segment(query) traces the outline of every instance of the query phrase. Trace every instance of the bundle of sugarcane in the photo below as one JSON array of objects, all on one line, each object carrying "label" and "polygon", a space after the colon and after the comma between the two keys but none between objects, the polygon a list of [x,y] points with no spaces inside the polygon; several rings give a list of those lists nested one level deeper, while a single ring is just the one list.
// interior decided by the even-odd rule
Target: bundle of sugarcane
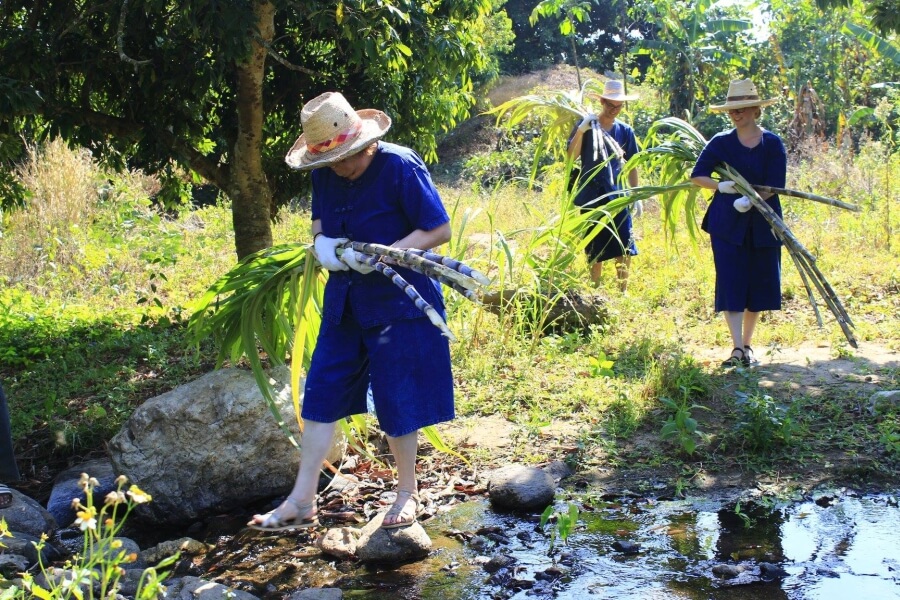
[{"label": "bundle of sugarcane", "polygon": [[[669,233],[674,231],[679,207],[684,210],[692,241],[696,239],[696,227],[694,215],[697,195],[701,189],[685,180],[707,142],[700,132],[683,120],[669,117],[654,123],[648,132],[648,139],[659,142],[635,156],[623,167],[622,178],[633,168],[658,172],[662,184],[655,186],[644,186],[628,189],[628,196],[618,198],[605,206],[611,211],[639,200],[655,196],[661,198],[663,217]],[[775,235],[784,246],[798,270],[820,327],[824,324],[813,292],[814,286],[834,316],[850,345],[856,349],[857,342],[851,330],[853,324],[834,290],[816,264],[816,259],[797,239],[776,212],[759,196],[759,192],[769,193],[810,200],[849,210],[860,211],[858,206],[814,194],[790,189],[751,185],[740,174],[727,164],[721,164],[714,170],[719,176],[734,181],[738,189],[765,218]]]},{"label": "bundle of sugarcane", "polygon": [[[284,364],[291,356],[292,381],[298,381],[302,369],[308,369],[321,321],[324,275],[307,244],[288,244],[271,247],[248,256],[214,283],[198,301],[188,323],[190,340],[197,346],[211,336],[218,344],[217,367],[227,360],[236,363],[243,359],[248,362],[264,398],[279,425],[289,438],[293,438],[280,413],[272,384],[263,365],[263,356],[271,366]],[[478,300],[482,287],[491,282],[487,277],[458,261],[430,252],[412,249],[406,250],[350,241],[341,251],[353,250],[362,259],[400,286],[415,303],[418,292],[398,275],[391,265],[407,267],[438,279],[471,300]],[[454,338],[438,313],[424,301],[416,303],[449,338]],[[291,386],[295,413],[301,428],[299,389]],[[439,449],[444,447],[433,428],[426,428],[425,433]]]},{"label": "bundle of sugarcane", "polygon": [[393,269],[391,265],[404,267],[433,278],[472,301],[479,302],[479,295],[483,287],[491,283],[488,277],[457,260],[424,250],[395,248],[378,244],[361,242],[347,242],[338,248],[338,256],[344,259],[347,252],[355,252],[354,257],[357,262],[366,264],[389,279],[402,290],[442,333],[448,339],[455,342],[455,337],[440,314],[422,298],[418,291]]}]

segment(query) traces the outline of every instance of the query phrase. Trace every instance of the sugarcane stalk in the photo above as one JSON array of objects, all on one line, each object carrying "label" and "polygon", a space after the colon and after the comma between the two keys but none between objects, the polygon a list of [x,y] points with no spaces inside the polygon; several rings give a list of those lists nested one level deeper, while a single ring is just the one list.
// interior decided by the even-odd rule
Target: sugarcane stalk
[{"label": "sugarcane stalk", "polygon": [[754,185],[752,186],[757,192],[761,192],[789,196],[823,203],[834,207],[841,208],[855,212],[861,212],[861,208],[857,205],[847,203],[834,199],[810,193],[797,190],[761,185]]},{"label": "sugarcane stalk", "polygon": [[[835,317],[851,347],[858,348],[858,343],[850,329],[853,325],[850,318],[833,289],[816,264],[816,259],[793,235],[774,210],[760,197],[755,188],[748,183],[743,177],[728,165],[715,169],[721,175],[726,176],[735,182],[740,191],[748,198],[753,206],[758,209],[770,225],[774,234],[788,249],[802,277],[804,270],[810,275],[810,279],[816,287],[829,309]],[[813,308],[817,313],[817,306],[813,302]],[[811,289],[807,286],[807,291],[811,296]],[[804,278],[804,284],[808,284]]]},{"label": "sugarcane stalk", "polygon": [[[464,288],[455,282],[440,275],[431,275],[424,273],[434,278],[442,284],[452,289],[474,303],[481,304],[481,298],[475,291]],[[381,260],[381,256],[363,253],[357,251],[357,259],[361,262],[373,267]],[[417,268],[404,265],[413,270],[417,270]],[[393,259],[384,259],[387,261],[393,261]],[[435,254],[436,257],[445,258]]]},{"label": "sugarcane stalk", "polygon": [[477,291],[483,285],[475,279],[437,262],[432,261],[407,250],[378,244],[361,242],[350,242],[349,246],[354,250],[365,253],[389,257],[402,266],[407,266],[431,277],[442,276],[456,283],[463,288]]},{"label": "sugarcane stalk", "polygon": [[417,290],[391,267],[379,261],[375,261],[374,263],[370,263],[378,272],[387,277],[409,297],[414,302],[415,306],[427,316],[431,323],[441,330],[442,334],[451,341],[457,341],[454,335],[449,329],[440,314],[426,301],[422,297]]},{"label": "sugarcane stalk", "polygon": [[420,256],[428,260],[441,264],[475,280],[482,285],[490,285],[491,281],[487,276],[459,261],[455,259],[424,250],[410,248],[407,251]]}]

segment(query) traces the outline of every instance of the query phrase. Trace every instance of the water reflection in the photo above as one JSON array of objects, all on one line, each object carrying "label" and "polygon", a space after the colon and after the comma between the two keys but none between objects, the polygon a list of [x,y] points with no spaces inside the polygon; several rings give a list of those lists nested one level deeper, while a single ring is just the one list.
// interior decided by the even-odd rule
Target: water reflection
[{"label": "water reflection", "polygon": [[[570,500],[580,507],[579,525],[566,544],[551,549],[549,536],[537,530],[537,516],[496,514],[484,502],[469,502],[431,521],[425,526],[436,547],[425,561],[388,569],[352,568],[334,577],[331,585],[343,589],[345,597],[372,600],[500,600],[534,598],[580,599],[584,598],[756,600],[789,599],[827,600],[848,598],[881,599],[900,598],[900,510],[894,497],[837,495],[818,500],[778,506],[713,502],[709,500],[653,501],[642,498],[602,503],[586,497]],[[472,532],[484,527],[497,527],[503,534],[476,548],[471,536],[450,536],[450,532]],[[488,572],[483,562],[499,553],[514,558],[513,565]],[[624,541],[640,544],[639,551],[631,555],[614,549],[614,543]],[[759,569],[768,562],[771,570]],[[280,593],[293,591],[282,587]]]}]

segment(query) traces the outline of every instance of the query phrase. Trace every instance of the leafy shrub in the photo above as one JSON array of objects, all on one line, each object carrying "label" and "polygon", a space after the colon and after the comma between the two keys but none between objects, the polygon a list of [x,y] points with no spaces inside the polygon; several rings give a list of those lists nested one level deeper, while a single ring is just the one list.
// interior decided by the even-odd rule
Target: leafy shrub
[{"label": "leafy shrub", "polygon": [[737,402],[739,413],[738,421],[733,429],[745,448],[758,453],[768,453],[778,447],[783,447],[791,444],[796,426],[786,407],[778,403],[769,395],[760,393],[749,395],[739,392]]}]

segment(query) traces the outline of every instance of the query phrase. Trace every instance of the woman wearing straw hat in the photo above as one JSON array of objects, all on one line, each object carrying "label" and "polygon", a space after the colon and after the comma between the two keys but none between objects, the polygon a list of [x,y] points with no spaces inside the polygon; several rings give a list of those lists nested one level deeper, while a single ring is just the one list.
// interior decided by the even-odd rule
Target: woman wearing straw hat
[{"label": "woman wearing straw hat", "polygon": [[[784,188],[786,178],[786,153],[781,137],[760,127],[757,122],[761,115],[761,107],[776,103],[775,99],[761,100],[755,85],[748,79],[731,81],[725,104],[710,107],[711,111],[726,112],[734,125],[733,129],[715,135],[701,153],[691,174],[691,181],[701,187],[715,191],[702,222],[702,229],[710,234],[716,274],[715,310],[723,312],[732,340],[733,348],[723,367],[749,366],[756,362],[751,345],[760,311],[781,309],[781,274],[780,269],[781,245],[763,216],[736,189],[733,181],[712,179],[711,175],[718,164],[725,163],[737,170],[750,184]],[[778,196],[766,193],[759,194],[780,217],[782,213]]]},{"label": "woman wearing straw hat", "polygon": [[[292,168],[312,171],[312,232],[316,257],[329,274],[324,293],[321,328],[306,381],[302,411],[304,425],[301,462],[293,489],[284,502],[270,513],[255,515],[248,525],[259,530],[269,531],[316,526],[316,497],[319,471],[333,440],[337,420],[367,411],[367,396],[370,389],[377,417],[395,460],[398,476],[396,500],[383,517],[382,528],[402,527],[414,523],[419,502],[415,475],[418,429],[454,418],[453,385],[448,342],[394,283],[346,251],[338,256],[336,248],[349,240],[429,250],[450,240],[449,218],[423,160],[411,149],[379,140],[391,126],[390,118],[378,109],[354,110],[340,93],[328,92],[309,101],[300,112],[303,131],[285,158]],[[402,267],[393,267],[443,316],[444,301],[438,282]]]},{"label": "woman wearing straw hat", "polygon": [[[625,94],[623,83],[617,80],[608,80],[600,97],[601,111],[599,115],[588,113],[573,131],[568,141],[568,155],[573,159],[581,157],[581,171],[574,203],[585,211],[591,211],[607,204],[612,198],[595,199],[611,192],[621,189],[619,178],[624,162],[639,151],[633,128],[616,119],[626,101],[635,100],[637,96]],[[630,258],[638,253],[632,234],[632,208],[636,217],[642,213],[642,205],[639,200],[629,209],[619,212],[614,219],[615,232],[610,228],[604,228],[591,239],[586,249],[593,284],[599,284],[604,261],[615,259],[620,290],[625,292],[627,288]],[[635,188],[638,184],[638,172],[633,168],[628,174],[628,185]]]}]

